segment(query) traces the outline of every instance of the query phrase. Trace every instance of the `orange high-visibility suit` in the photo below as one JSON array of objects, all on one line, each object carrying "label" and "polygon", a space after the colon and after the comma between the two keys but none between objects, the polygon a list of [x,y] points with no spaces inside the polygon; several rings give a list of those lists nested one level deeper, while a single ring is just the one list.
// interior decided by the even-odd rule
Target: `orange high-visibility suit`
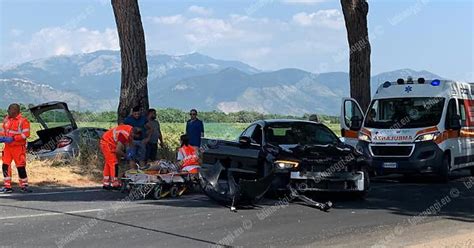
[{"label": "orange high-visibility suit", "polygon": [[178,160],[180,160],[182,164],[181,165],[181,171],[186,171],[192,173],[198,173],[200,167],[199,158],[197,154],[197,149],[194,147],[189,145],[187,146],[185,145],[178,149]]},{"label": "orange high-visibility suit", "polygon": [[125,125],[121,124],[116,127],[109,130],[105,132],[100,141],[100,147],[104,157],[105,162],[104,166],[103,175],[103,185],[106,186],[118,187],[120,184],[117,177],[118,171],[118,166],[117,168],[118,161],[116,153],[117,144],[120,142],[125,145],[129,143],[131,139],[131,135],[133,127],[129,125]]},{"label": "orange high-visibility suit", "polygon": [[11,182],[12,178],[11,169],[11,164],[13,160],[18,171],[19,177],[19,183],[21,188],[24,188],[28,186],[28,179],[26,171],[26,145],[27,139],[30,135],[30,124],[28,120],[20,114],[19,114],[14,118],[7,116],[4,119],[2,127],[0,130],[0,136],[4,136],[13,138],[13,141],[10,143],[6,143],[3,151],[2,158],[3,163],[2,167],[4,179],[4,188],[11,188]]}]

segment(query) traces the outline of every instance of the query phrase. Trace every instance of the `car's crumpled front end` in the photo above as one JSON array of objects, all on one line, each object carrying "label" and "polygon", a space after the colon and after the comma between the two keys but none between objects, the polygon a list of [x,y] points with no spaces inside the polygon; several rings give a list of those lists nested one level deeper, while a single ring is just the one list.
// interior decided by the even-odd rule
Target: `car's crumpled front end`
[{"label": "car's crumpled front end", "polygon": [[284,147],[280,153],[276,156],[275,165],[275,170],[278,176],[279,188],[284,189],[289,185],[301,192],[316,191],[343,192],[363,192],[368,190],[369,182],[366,159],[360,154],[352,148],[343,144],[331,145],[315,145],[295,146],[290,148]]}]

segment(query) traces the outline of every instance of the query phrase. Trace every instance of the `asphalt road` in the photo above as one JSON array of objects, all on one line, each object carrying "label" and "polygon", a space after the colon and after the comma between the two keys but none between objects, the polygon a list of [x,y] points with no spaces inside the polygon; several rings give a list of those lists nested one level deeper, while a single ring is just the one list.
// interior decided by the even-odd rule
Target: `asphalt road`
[{"label": "asphalt road", "polygon": [[[123,194],[103,191],[99,189],[57,191],[44,191],[40,189],[30,194],[0,195],[0,247],[217,247],[221,246],[234,247],[318,247],[325,246],[348,247],[393,247],[404,246],[404,242],[420,240],[439,233],[456,232],[460,230],[474,230],[474,185],[474,179],[459,174],[448,184],[440,184],[416,178],[408,181],[395,179],[379,179],[374,182],[368,199],[364,201],[346,200],[344,195],[329,196],[334,203],[334,209],[326,213],[298,203],[284,204],[275,200],[265,200],[256,207],[233,212],[211,201],[205,196],[197,194],[183,196],[177,199],[126,201]],[[425,232],[422,238],[414,234]],[[431,214],[427,214],[431,208]]]}]

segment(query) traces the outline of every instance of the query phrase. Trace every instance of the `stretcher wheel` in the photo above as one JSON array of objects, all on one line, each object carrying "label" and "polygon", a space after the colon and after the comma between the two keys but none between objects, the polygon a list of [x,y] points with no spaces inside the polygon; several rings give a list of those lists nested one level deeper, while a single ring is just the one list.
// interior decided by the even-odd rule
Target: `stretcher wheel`
[{"label": "stretcher wheel", "polygon": [[130,186],[128,182],[128,180],[122,180],[121,187],[120,186],[120,191],[121,193],[125,193],[130,192]]},{"label": "stretcher wheel", "polygon": [[162,185],[156,185],[154,189],[154,191],[153,195],[154,199],[158,200],[162,198]]},{"label": "stretcher wheel", "polygon": [[176,198],[179,194],[179,189],[177,185],[173,185],[170,189],[170,195],[172,198]]}]

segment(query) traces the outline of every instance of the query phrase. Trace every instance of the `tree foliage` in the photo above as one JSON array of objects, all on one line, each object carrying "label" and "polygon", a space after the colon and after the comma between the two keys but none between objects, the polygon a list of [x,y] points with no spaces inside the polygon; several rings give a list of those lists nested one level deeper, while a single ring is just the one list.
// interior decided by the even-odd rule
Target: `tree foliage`
[{"label": "tree foliage", "polygon": [[[248,123],[262,119],[302,119],[307,120],[309,117],[309,113],[302,116],[297,116],[274,114],[264,114],[256,112],[247,111],[243,111],[231,113],[226,113],[218,111],[204,111],[199,113],[199,118],[205,122],[210,123]],[[112,123],[117,121],[117,112],[113,111],[97,112],[86,111],[82,112],[75,111],[71,111],[74,117],[76,122],[108,122]],[[172,108],[166,108],[162,109],[157,109],[157,112],[160,122],[167,123],[183,123],[189,119],[189,113],[190,112]],[[59,115],[45,114],[47,115],[42,115],[46,122],[68,122],[64,115]],[[336,116],[318,115],[321,122],[328,123],[338,123],[338,117]],[[21,104],[22,115],[26,117],[33,122],[37,122],[25,106]],[[4,117],[8,112],[4,109],[0,109],[0,116]]]}]

